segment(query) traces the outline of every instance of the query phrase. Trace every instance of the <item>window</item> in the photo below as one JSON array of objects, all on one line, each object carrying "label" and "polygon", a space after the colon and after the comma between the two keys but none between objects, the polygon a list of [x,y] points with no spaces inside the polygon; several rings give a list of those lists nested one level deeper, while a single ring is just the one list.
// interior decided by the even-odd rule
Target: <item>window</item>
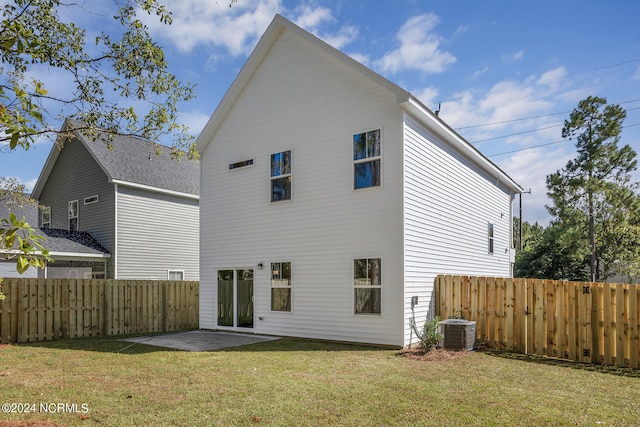
[{"label": "window", "polygon": [[52,207],[48,206],[43,208],[41,215],[41,227],[44,228],[51,228],[51,208]]},{"label": "window", "polygon": [[271,155],[271,201],[273,202],[291,199],[291,184],[292,180],[291,171],[291,150],[277,153]]},{"label": "window", "polygon": [[291,311],[291,262],[281,262],[279,263],[271,263],[271,271],[272,275],[271,282],[271,310],[289,312]]},{"label": "window", "polygon": [[180,281],[184,280],[184,271],[182,270],[169,270],[168,273],[168,280],[171,281]]},{"label": "window", "polygon": [[74,200],[76,201],[70,201],[68,204],[69,231],[78,231],[78,200]]},{"label": "window", "polygon": [[380,186],[381,180],[380,158],[381,154],[380,128],[376,130],[362,133],[354,135],[353,140],[354,179],[354,188],[359,189]]},{"label": "window", "polygon": [[229,170],[231,170],[243,167],[250,166],[254,164],[254,159],[249,159],[247,160],[246,160],[229,164]]},{"label": "window", "polygon": [[381,314],[381,258],[372,258],[370,259],[358,259],[354,260],[354,288],[355,314]]},{"label": "window", "polygon": [[494,224],[489,222],[488,227],[488,253],[493,255],[494,251]]},{"label": "window", "polygon": [[85,197],[84,200],[84,205],[95,204],[93,203],[98,203],[99,199],[98,195],[93,195],[95,196]]}]

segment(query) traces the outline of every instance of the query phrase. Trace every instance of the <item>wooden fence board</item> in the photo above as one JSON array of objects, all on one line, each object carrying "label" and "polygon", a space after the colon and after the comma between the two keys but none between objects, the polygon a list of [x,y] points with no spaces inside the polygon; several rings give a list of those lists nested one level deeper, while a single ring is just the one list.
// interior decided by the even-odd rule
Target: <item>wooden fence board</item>
[{"label": "wooden fence board", "polygon": [[638,363],[639,359],[640,347],[638,332],[639,332],[638,323],[639,323],[638,308],[638,300],[640,296],[638,293],[638,285],[633,284],[629,286],[629,345],[630,351],[629,366],[633,368],[640,368]]},{"label": "wooden fence board", "polygon": [[97,280],[81,279],[5,279],[2,284],[6,299],[0,303],[0,343],[31,342],[66,338],[119,335],[129,333],[146,333],[198,328],[199,318],[199,282]]},{"label": "wooden fence board", "polygon": [[435,280],[439,314],[443,318],[462,311],[467,319],[476,321],[476,338],[491,347],[500,348],[588,363],[601,363],[625,367],[640,368],[640,286],[635,285],[600,283],[587,283],[530,279],[511,279],[461,276],[440,276]]}]

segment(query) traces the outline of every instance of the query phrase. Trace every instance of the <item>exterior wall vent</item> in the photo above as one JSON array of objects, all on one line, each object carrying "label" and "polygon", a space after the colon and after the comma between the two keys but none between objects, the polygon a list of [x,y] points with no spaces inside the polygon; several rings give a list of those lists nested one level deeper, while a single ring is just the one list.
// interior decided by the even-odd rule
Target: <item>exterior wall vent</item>
[{"label": "exterior wall vent", "polygon": [[476,322],[462,319],[447,319],[438,323],[438,327],[440,328],[440,333],[443,337],[443,348],[451,350],[465,350],[470,351],[475,348],[476,336]]}]

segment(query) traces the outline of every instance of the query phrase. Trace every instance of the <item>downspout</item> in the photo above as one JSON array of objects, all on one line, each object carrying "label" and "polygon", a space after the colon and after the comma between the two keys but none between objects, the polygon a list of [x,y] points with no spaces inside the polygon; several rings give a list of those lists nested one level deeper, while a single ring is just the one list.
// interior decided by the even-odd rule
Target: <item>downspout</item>
[{"label": "downspout", "polygon": [[118,254],[118,184],[114,182],[114,241],[112,258],[113,260],[113,278],[118,280],[118,273],[117,275],[118,270],[117,266]]}]

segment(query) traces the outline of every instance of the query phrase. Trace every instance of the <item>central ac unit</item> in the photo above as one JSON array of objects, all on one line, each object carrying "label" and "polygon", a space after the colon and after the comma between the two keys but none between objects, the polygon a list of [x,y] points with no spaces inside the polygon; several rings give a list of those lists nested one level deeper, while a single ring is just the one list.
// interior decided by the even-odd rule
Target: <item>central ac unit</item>
[{"label": "central ac unit", "polygon": [[470,351],[475,348],[476,334],[476,322],[462,319],[446,319],[438,323],[442,337],[443,345],[444,349],[459,350],[466,350]]}]

